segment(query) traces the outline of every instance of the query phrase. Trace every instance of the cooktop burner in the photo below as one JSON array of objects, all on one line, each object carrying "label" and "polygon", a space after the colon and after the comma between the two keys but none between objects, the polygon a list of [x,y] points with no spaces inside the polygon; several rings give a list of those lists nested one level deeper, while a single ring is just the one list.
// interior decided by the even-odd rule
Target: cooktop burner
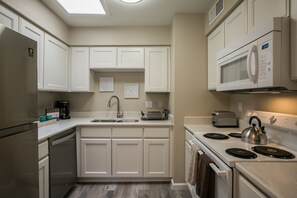
[{"label": "cooktop burner", "polygon": [[225,153],[226,151],[226,153],[235,157],[247,159],[252,159],[257,158],[257,155],[254,153],[245,149],[235,148],[228,148],[230,149],[226,149]]},{"label": "cooktop burner", "polygon": [[207,133],[203,135],[204,137],[212,139],[217,139],[221,140],[225,139],[229,139],[230,138],[226,135],[218,133]]},{"label": "cooktop burner", "polygon": [[286,159],[291,159],[295,158],[295,155],[287,151],[280,149],[272,147],[266,146],[255,146],[251,149],[257,153],[262,154],[266,156],[277,158]]},{"label": "cooktop burner", "polygon": [[228,135],[231,137],[237,138],[241,138],[241,133],[229,133]]}]

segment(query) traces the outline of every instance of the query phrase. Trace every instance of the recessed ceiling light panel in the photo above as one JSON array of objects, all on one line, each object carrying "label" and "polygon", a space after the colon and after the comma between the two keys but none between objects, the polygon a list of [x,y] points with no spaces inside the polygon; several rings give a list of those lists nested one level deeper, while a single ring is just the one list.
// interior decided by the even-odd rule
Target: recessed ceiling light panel
[{"label": "recessed ceiling light panel", "polygon": [[131,3],[129,4],[135,3],[137,3],[143,0],[119,0],[125,3]]},{"label": "recessed ceiling light panel", "polygon": [[105,15],[106,13],[102,4],[100,0],[57,0],[58,3],[70,14],[100,14]]}]

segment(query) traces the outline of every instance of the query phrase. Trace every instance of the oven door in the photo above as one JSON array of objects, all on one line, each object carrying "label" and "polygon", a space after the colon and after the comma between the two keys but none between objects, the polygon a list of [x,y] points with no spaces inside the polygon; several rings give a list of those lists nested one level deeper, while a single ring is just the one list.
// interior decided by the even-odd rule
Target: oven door
[{"label": "oven door", "polygon": [[237,90],[257,88],[258,76],[258,53],[257,46],[256,42],[253,42],[224,56],[223,54],[218,60],[217,63],[218,70],[217,75],[217,80],[218,84],[217,87],[217,91],[224,91]]},{"label": "oven door", "polygon": [[215,198],[232,198],[232,169],[229,167],[213,153],[203,144],[198,140],[193,143],[197,144],[200,148],[199,154],[205,154],[215,163],[211,163],[210,166],[213,170],[215,173]]}]

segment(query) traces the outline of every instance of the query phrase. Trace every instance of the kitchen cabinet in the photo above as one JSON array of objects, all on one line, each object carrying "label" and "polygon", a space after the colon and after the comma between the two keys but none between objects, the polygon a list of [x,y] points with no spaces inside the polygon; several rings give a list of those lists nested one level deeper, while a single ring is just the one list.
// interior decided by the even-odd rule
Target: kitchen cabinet
[{"label": "kitchen cabinet", "polygon": [[247,35],[247,16],[246,1],[244,1],[225,19],[224,23],[225,27],[225,47],[227,47],[235,43]]},{"label": "kitchen cabinet", "polygon": [[82,138],[81,141],[81,177],[110,177],[111,175],[111,140],[109,139],[90,139]]},{"label": "kitchen cabinet", "polygon": [[170,132],[169,128],[144,128],[144,177],[169,177],[169,166],[169,159],[170,157],[169,152],[170,148],[169,144]]},{"label": "kitchen cabinet", "polygon": [[145,92],[170,92],[169,81],[169,75],[170,71],[169,67],[170,63],[170,48],[166,47],[147,47],[149,48],[145,48]]},{"label": "kitchen cabinet", "polygon": [[90,68],[93,69],[115,69],[117,65],[117,48],[115,47],[90,47]]},{"label": "kitchen cabinet", "polygon": [[48,34],[45,34],[44,65],[44,90],[53,91],[68,91],[68,46],[63,43],[52,36]]},{"label": "kitchen cabinet", "polygon": [[297,80],[297,1],[291,1],[291,7],[290,5],[291,11],[290,10],[291,16],[291,24],[290,22],[291,28],[291,77],[293,80]]},{"label": "kitchen cabinet", "polygon": [[238,178],[238,187],[237,191],[238,195],[234,197],[243,198],[251,198],[249,197],[258,198],[267,198],[267,196],[265,195],[259,190],[250,182],[241,175],[239,175]]},{"label": "kitchen cabinet", "polygon": [[89,68],[89,47],[71,47],[70,52],[71,50],[70,57],[71,55],[70,62],[70,76],[71,80],[70,85],[70,90],[73,92],[91,92],[93,91],[94,81],[94,74]]},{"label": "kitchen cabinet", "polygon": [[41,142],[38,146],[39,152],[39,198],[48,198],[49,196],[49,166],[48,147],[48,142],[46,141],[42,143]]},{"label": "kitchen cabinet", "polygon": [[187,181],[188,174],[190,165],[191,157],[191,146],[186,140],[185,142],[185,181]]},{"label": "kitchen cabinet", "polygon": [[80,151],[80,177],[111,177],[111,128],[86,127],[81,128]]},{"label": "kitchen cabinet", "polygon": [[143,175],[143,140],[141,139],[113,139],[112,142],[112,168],[113,176],[116,177],[142,177]]},{"label": "kitchen cabinet", "polygon": [[18,31],[19,26],[18,23],[18,15],[17,15],[13,12],[9,10],[1,5],[0,6],[0,23],[7,27],[16,31]]},{"label": "kitchen cabinet", "polygon": [[224,22],[214,30],[208,37],[208,90],[216,90],[217,80],[217,54],[220,50],[224,49],[225,45],[225,39],[224,26]]},{"label": "kitchen cabinet", "polygon": [[43,31],[34,25],[22,18],[20,18],[19,23],[19,32],[24,35],[28,37],[37,42],[37,63],[38,85],[38,89],[41,90],[43,89],[43,80],[44,72],[43,74],[44,55],[44,35],[45,35],[44,31]]},{"label": "kitchen cabinet", "polygon": [[[289,16],[289,0],[248,0],[248,29],[248,33],[252,32],[255,28],[257,28],[261,27],[268,22],[274,17],[278,17]],[[290,6],[293,7],[293,5]]]},{"label": "kitchen cabinet", "polygon": [[124,47],[120,47],[118,48],[117,49],[117,68],[120,69],[144,69],[144,48],[128,47],[122,48]]}]

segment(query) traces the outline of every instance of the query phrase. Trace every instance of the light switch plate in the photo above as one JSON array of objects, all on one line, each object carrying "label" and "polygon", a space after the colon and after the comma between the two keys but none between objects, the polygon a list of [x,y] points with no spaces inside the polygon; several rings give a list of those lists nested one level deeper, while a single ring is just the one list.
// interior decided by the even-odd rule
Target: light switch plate
[{"label": "light switch plate", "polygon": [[152,108],[152,101],[145,101],[145,108]]}]

